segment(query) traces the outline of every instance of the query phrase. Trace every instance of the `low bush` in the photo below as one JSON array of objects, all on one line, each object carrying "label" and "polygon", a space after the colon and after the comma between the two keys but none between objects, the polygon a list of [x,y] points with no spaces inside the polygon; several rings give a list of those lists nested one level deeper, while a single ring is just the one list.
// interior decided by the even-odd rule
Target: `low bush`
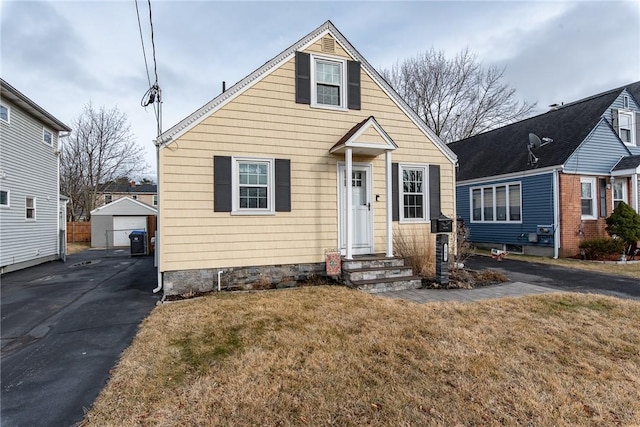
[{"label": "low bush", "polygon": [[625,245],[624,240],[609,238],[594,238],[590,239],[584,240],[579,246],[583,255],[586,259],[592,260],[607,259],[612,255],[624,253]]}]

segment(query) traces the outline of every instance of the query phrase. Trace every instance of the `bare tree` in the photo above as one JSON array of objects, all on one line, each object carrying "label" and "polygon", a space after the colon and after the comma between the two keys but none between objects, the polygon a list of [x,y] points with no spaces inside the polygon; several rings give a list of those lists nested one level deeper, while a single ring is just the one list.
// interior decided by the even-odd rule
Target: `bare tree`
[{"label": "bare tree", "polygon": [[96,205],[97,193],[100,185],[121,177],[143,172],[148,168],[144,161],[144,149],[135,142],[126,115],[115,108],[107,109],[103,106],[97,109],[90,103],[84,106],[83,113],[72,122],[73,132],[63,140],[61,151],[60,172],[61,192],[71,198],[70,220],[90,217],[90,213]]},{"label": "bare tree", "polygon": [[452,59],[448,59],[443,52],[432,49],[396,64],[390,70],[384,69],[380,73],[404,99],[408,104],[444,142],[448,143],[469,137],[522,119],[528,116],[536,106],[536,103],[520,102],[515,98],[515,90],[502,82],[505,69],[494,66],[484,68],[475,55],[466,47]]}]

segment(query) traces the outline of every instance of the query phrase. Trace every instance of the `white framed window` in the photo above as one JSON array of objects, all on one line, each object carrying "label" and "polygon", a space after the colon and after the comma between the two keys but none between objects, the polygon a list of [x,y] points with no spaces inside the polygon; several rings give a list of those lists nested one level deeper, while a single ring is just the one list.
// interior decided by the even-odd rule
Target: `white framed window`
[{"label": "white framed window", "polygon": [[619,136],[623,143],[630,145],[635,145],[635,139],[633,123],[633,118],[634,114],[631,112],[627,112],[619,111],[618,116],[618,120]]},{"label": "white framed window", "polygon": [[31,221],[35,221],[36,219],[36,198],[34,197],[26,197],[25,200],[25,219]]},{"label": "white framed window", "polygon": [[588,177],[580,177],[581,193],[581,219],[597,219],[596,214],[597,210],[596,201],[596,179]]},{"label": "white framed window", "polygon": [[51,146],[53,145],[53,136],[52,132],[45,128],[43,128],[43,142]]},{"label": "white framed window", "polygon": [[10,121],[10,108],[2,104],[0,104],[0,121],[7,123],[11,122]]},{"label": "white framed window", "polygon": [[111,203],[113,201],[113,197],[112,194],[105,194],[104,197],[104,203],[105,205]]},{"label": "white framed window", "polygon": [[270,159],[239,157],[232,157],[232,214],[273,214],[275,210],[274,207],[274,160]]},{"label": "white framed window", "polygon": [[427,180],[428,176],[428,165],[399,165],[400,182],[402,186],[400,189],[401,193],[400,202],[400,222],[425,222],[429,220],[427,213],[429,210],[427,205],[428,195],[428,184]]},{"label": "white framed window", "polygon": [[10,207],[10,194],[9,190],[0,190],[0,207],[5,208]]},{"label": "white framed window", "polygon": [[471,222],[489,222],[493,223],[510,222],[520,223],[522,219],[521,208],[522,204],[521,187],[521,183],[516,182],[504,184],[470,188],[470,198],[471,202],[470,207]]},{"label": "white framed window", "polygon": [[339,109],[346,109],[347,105],[347,83],[346,72],[347,66],[346,60],[342,59],[323,56],[312,55],[311,66],[311,106]]},{"label": "white framed window", "polygon": [[152,200],[152,202],[153,206],[157,206],[158,204],[158,195],[153,195]]},{"label": "white framed window", "polygon": [[627,186],[626,179],[618,179],[612,184],[613,192],[613,208],[615,209],[621,202],[628,203],[627,196]]}]

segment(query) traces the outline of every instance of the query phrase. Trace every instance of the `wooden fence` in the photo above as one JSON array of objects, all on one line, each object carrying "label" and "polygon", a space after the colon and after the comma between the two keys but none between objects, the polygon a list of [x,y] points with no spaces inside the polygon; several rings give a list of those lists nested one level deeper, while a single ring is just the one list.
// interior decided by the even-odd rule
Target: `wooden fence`
[{"label": "wooden fence", "polygon": [[91,241],[91,222],[67,222],[67,243],[79,243],[83,242],[90,243]]}]

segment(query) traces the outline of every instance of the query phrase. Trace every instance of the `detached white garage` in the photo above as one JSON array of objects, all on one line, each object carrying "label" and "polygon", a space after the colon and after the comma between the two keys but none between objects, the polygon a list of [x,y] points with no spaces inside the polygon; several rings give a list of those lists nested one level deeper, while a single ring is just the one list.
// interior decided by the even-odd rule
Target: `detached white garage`
[{"label": "detached white garage", "polygon": [[153,230],[147,230],[148,216],[157,216],[157,210],[153,207],[146,204],[130,198],[126,197],[116,200],[106,205],[91,211],[91,246],[96,248],[115,247],[124,247],[130,245],[129,234],[134,230],[144,230],[151,234]]}]

